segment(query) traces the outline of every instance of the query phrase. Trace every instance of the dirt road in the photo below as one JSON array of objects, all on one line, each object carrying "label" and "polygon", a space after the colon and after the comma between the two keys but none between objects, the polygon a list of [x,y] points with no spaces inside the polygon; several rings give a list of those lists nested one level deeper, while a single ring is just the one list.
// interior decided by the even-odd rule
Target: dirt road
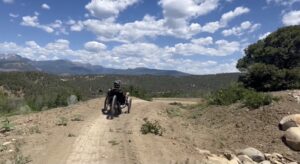
[{"label": "dirt road", "polygon": [[[162,125],[168,129],[173,125],[164,114],[164,110],[168,107],[168,101],[149,102],[137,99],[133,100],[132,112],[129,114],[123,114],[112,120],[107,120],[105,115],[102,115],[99,107],[103,107],[103,99],[96,99],[79,104],[64,110],[69,110],[68,114],[63,112],[58,109],[57,113],[60,113],[66,117],[76,114],[80,114],[84,115],[84,121],[78,122],[72,122],[65,127],[55,127],[50,133],[45,144],[39,147],[34,152],[31,147],[27,146],[34,163],[59,164],[108,164],[128,164],[139,163],[143,164],[166,163],[184,163],[187,161],[195,161],[201,158],[194,146],[183,143],[176,140],[174,133],[182,133],[179,129],[174,131],[167,132],[164,136],[146,135],[141,134],[140,129],[143,122],[143,118],[147,117],[150,120],[158,120]],[[66,137],[70,134],[74,134],[75,137]],[[50,114],[45,113],[51,118]]]},{"label": "dirt road", "polygon": [[[0,134],[0,163],[5,163],[9,159],[22,159],[23,163],[46,164],[162,164],[188,163],[190,164],[215,163],[214,159],[209,159],[205,150],[209,150],[215,154],[221,154],[228,151],[232,152],[251,146],[268,153],[279,153],[287,157],[300,160],[299,153],[291,150],[283,144],[281,140],[282,132],[278,130],[277,124],[282,117],[291,113],[299,113],[299,104],[290,100],[287,95],[286,98],[269,106],[254,110],[240,109],[238,104],[224,107],[212,106],[213,107],[194,106],[195,102],[202,102],[197,99],[156,99],[151,102],[134,99],[131,114],[123,114],[112,120],[107,120],[101,111],[104,99],[95,99],[67,107],[53,109],[41,112],[9,117],[11,121],[15,126],[14,130],[4,135]],[[140,131],[144,117],[151,121],[157,120],[162,127],[166,130],[162,137],[151,134],[143,135]],[[6,148],[1,145],[8,142],[12,143],[16,142],[20,143],[18,148],[22,151],[15,152],[12,144]],[[66,126],[56,125],[62,120],[66,120]],[[82,117],[81,121],[74,121],[78,116]],[[181,104],[189,104],[187,106]],[[193,108],[189,108],[192,104]]]}]

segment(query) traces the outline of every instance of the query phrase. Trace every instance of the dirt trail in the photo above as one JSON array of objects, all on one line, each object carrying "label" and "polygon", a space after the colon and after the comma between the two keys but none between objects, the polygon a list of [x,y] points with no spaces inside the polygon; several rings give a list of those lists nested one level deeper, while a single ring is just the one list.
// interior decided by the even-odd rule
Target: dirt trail
[{"label": "dirt trail", "polygon": [[[53,134],[48,140],[47,144],[43,147],[37,153],[32,155],[33,163],[60,164],[100,164],[131,164],[135,163],[139,164],[166,163],[185,162],[186,160],[199,159],[194,149],[191,150],[186,146],[167,136],[162,137],[153,135],[142,135],[140,132],[140,128],[143,123],[143,118],[147,117],[152,120],[158,120],[167,126],[168,122],[166,117],[161,114],[166,108],[169,103],[160,101],[149,102],[138,99],[134,99],[133,102],[132,112],[129,114],[123,114],[112,120],[107,120],[105,115],[101,115],[99,107],[103,107],[103,98],[86,102],[70,108],[76,114],[85,113],[85,120],[79,124],[73,125],[68,125],[64,130],[60,129],[52,132]],[[76,138],[72,139],[66,137],[67,133],[76,134]],[[45,152],[42,154],[38,153],[40,152]]]},{"label": "dirt trail", "polygon": [[[299,104],[288,99],[284,99],[271,105],[252,111],[238,108],[238,104],[227,107],[206,107],[201,105],[194,109],[189,109],[190,105],[194,106],[194,102],[202,101],[198,99],[156,99],[151,102],[145,101],[138,99],[133,100],[132,112],[129,114],[122,114],[118,117],[112,120],[107,120],[105,115],[101,114],[104,98],[79,103],[75,105],[63,108],[52,109],[47,111],[26,115],[14,116],[10,118],[17,128],[6,136],[0,135],[0,144],[15,139],[22,142],[22,152],[25,157],[30,156],[32,164],[146,164],[179,164],[184,163],[201,164],[207,162],[207,156],[203,155],[203,150],[209,150],[213,153],[220,154],[228,150],[232,152],[251,146],[268,153],[276,152],[293,159],[299,159],[299,153],[291,151],[284,145],[280,139],[282,132],[278,130],[277,124],[282,117],[290,113],[299,113]],[[157,120],[162,127],[166,129],[165,133],[161,136],[156,136],[151,134],[145,135],[141,134],[140,130],[144,117],[151,121]],[[66,126],[57,126],[57,122],[61,116],[69,120]],[[0,163],[8,157],[9,153],[8,149],[0,154]],[[71,121],[77,114],[83,117],[83,121]],[[171,102],[178,102],[177,105],[170,105]],[[188,106],[181,105],[188,104]]]}]

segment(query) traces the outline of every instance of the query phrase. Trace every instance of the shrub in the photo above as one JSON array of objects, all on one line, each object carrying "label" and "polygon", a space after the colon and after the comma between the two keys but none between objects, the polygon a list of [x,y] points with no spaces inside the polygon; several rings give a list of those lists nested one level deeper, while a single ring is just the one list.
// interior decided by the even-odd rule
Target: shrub
[{"label": "shrub", "polygon": [[72,121],[84,121],[83,116],[79,114],[76,115],[75,114],[71,120]]},{"label": "shrub", "polygon": [[260,106],[269,105],[272,101],[272,96],[268,94],[257,92],[255,90],[251,89],[244,88],[243,86],[239,85],[231,85],[231,86],[227,88],[221,89],[210,95],[208,99],[209,104],[216,105],[229,105],[234,103],[239,102],[243,103],[246,107],[253,109],[259,108]]},{"label": "shrub", "polygon": [[173,117],[177,117],[181,115],[181,113],[180,108],[169,108],[165,111],[167,111],[168,116],[172,118]]},{"label": "shrub", "polygon": [[68,122],[68,119],[64,117],[61,117],[58,119],[58,123],[57,121],[56,125],[61,126],[67,126]]},{"label": "shrub", "polygon": [[153,134],[162,136],[165,131],[165,129],[161,126],[157,120],[156,120],[153,122],[150,121],[146,118],[143,119],[145,123],[143,125],[142,123],[141,130],[142,134],[146,134],[151,133]]},{"label": "shrub", "polygon": [[12,124],[8,118],[6,118],[3,122],[2,120],[3,124],[0,130],[0,132],[4,132],[3,133],[11,131],[14,129],[14,125]]},{"label": "shrub", "polygon": [[272,96],[268,94],[260,93],[256,92],[251,90],[252,91],[248,91],[245,95],[245,96],[242,101],[243,101],[243,104],[247,107],[253,109],[259,108],[261,106],[269,105],[272,101]]},{"label": "shrub", "polygon": [[247,89],[239,85],[232,85],[227,88],[224,88],[217,91],[212,94],[208,97],[208,103],[214,105],[229,105],[235,103],[243,98],[245,93]]}]

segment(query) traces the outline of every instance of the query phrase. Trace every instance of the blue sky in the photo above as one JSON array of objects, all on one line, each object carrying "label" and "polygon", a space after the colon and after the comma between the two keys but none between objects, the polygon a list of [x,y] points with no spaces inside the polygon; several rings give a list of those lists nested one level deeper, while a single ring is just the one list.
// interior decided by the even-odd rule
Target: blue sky
[{"label": "blue sky", "polygon": [[250,44],[262,39],[270,33],[280,27],[300,24],[300,0],[82,0],[78,1],[70,0],[0,0],[0,34],[0,53],[17,54],[35,60],[48,60],[63,59],[115,68],[129,68],[142,67],[177,70],[194,74],[208,74],[230,72],[237,72],[235,66],[238,59],[244,55],[243,50]]}]

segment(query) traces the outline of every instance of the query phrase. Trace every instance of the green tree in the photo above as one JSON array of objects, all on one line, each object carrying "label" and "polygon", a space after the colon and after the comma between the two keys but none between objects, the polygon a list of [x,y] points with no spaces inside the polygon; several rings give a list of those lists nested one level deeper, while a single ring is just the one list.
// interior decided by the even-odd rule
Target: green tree
[{"label": "green tree", "polygon": [[246,87],[251,87],[257,90],[262,91],[268,91],[286,89],[296,88],[300,88],[300,48],[300,26],[290,26],[288,27],[281,28],[271,34],[267,38],[260,40],[256,43],[249,46],[245,51],[245,56],[238,61],[237,67],[240,71],[244,73],[239,79],[244,83]]}]

